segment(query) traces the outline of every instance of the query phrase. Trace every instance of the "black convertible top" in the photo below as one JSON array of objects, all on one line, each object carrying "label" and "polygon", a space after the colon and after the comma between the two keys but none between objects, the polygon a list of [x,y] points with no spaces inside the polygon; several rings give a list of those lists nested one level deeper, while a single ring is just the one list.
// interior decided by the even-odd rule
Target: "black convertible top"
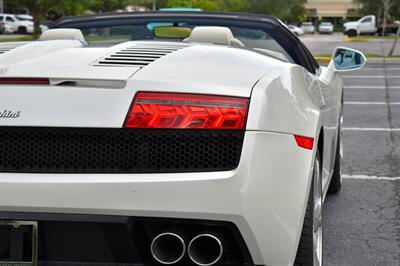
[{"label": "black convertible top", "polygon": [[57,21],[55,27],[62,27],[66,24],[97,20],[106,20],[119,19],[140,18],[145,17],[149,18],[154,17],[161,18],[180,17],[185,18],[183,17],[197,18],[230,19],[241,20],[249,22],[268,22],[277,26],[281,26],[281,24],[277,18],[273,16],[264,15],[260,14],[242,13],[228,12],[213,12],[209,11],[207,12],[185,11],[147,11],[143,12],[118,12],[102,13],[90,15],[64,17]]},{"label": "black convertible top", "polygon": [[65,17],[56,22],[55,28],[71,28],[86,29],[95,27],[114,26],[122,24],[129,25],[134,21],[144,21],[151,20],[156,22],[179,19],[186,20],[194,20],[227,22],[234,23],[237,25],[256,25],[264,28],[268,27],[272,28],[275,34],[274,38],[294,60],[297,64],[301,65],[312,73],[316,73],[319,66],[305,46],[277,17],[259,14],[224,12],[172,11],[147,11],[145,12],[122,12],[102,13],[90,15],[80,16]]},{"label": "black convertible top", "polygon": [[57,21],[54,28],[65,28],[72,24],[74,29],[78,25],[84,25],[85,23],[97,21],[109,21],[127,19],[145,19],[176,18],[211,19],[228,20],[234,20],[240,22],[247,23],[245,22],[267,23],[277,28],[288,38],[295,42],[299,42],[298,38],[293,34],[287,28],[283,26],[279,19],[274,16],[260,14],[232,12],[200,11],[145,11],[143,12],[116,12],[100,13],[91,15],[77,16],[70,16],[64,17]]}]

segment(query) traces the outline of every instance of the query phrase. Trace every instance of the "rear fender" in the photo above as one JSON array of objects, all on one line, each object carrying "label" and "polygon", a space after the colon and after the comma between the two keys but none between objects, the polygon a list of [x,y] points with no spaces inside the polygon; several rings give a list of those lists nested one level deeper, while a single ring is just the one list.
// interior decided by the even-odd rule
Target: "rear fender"
[{"label": "rear fender", "polygon": [[322,97],[316,77],[310,74],[303,68],[293,64],[291,67],[274,73],[270,73],[265,76],[257,83],[252,92],[247,128],[247,130],[266,131],[293,134],[315,138],[321,127],[320,121],[320,114],[323,103]]}]

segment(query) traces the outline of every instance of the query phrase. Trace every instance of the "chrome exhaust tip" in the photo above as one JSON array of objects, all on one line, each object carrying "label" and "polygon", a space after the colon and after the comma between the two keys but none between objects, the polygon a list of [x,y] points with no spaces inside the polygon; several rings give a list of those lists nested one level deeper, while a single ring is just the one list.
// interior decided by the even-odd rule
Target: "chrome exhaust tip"
[{"label": "chrome exhaust tip", "polygon": [[154,259],[160,263],[166,265],[171,265],[176,263],[180,261],[184,257],[186,250],[186,245],[183,239],[179,235],[170,232],[166,232],[161,234],[154,238],[151,244],[151,253]]},{"label": "chrome exhaust tip", "polygon": [[188,249],[188,253],[189,257],[196,265],[203,266],[209,266],[214,265],[219,262],[222,256],[224,251],[222,241],[214,235],[210,234],[201,234],[192,239],[189,244]]}]

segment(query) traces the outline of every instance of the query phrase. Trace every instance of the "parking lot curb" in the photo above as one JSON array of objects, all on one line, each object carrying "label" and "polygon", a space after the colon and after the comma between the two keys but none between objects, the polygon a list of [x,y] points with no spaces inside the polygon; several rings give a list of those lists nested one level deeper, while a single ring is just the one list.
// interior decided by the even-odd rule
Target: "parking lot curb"
[{"label": "parking lot curb", "polygon": [[354,38],[345,37],[343,41],[347,43],[362,42],[369,42],[370,40],[366,38],[362,38],[352,39]]},{"label": "parking lot curb", "polygon": [[329,57],[315,57],[316,61],[320,64],[328,64],[330,62],[331,58]]}]

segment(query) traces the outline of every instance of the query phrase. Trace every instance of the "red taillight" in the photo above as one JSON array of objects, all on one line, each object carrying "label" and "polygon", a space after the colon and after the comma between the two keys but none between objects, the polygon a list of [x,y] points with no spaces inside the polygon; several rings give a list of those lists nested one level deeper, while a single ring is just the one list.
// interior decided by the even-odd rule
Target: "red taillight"
[{"label": "red taillight", "polygon": [[247,115],[248,105],[248,99],[242,98],[218,96],[171,93],[161,93],[141,92],[136,95],[134,102],[126,120],[125,128],[153,128],[176,129],[211,129],[234,130],[244,129]]},{"label": "red taillight", "polygon": [[309,137],[300,136],[296,135],[294,135],[294,137],[298,146],[309,150],[312,150],[314,145],[314,139]]},{"label": "red taillight", "polygon": [[1,78],[0,79],[0,84],[7,85],[49,85],[50,83],[49,79],[45,78],[15,78],[3,77]]}]

